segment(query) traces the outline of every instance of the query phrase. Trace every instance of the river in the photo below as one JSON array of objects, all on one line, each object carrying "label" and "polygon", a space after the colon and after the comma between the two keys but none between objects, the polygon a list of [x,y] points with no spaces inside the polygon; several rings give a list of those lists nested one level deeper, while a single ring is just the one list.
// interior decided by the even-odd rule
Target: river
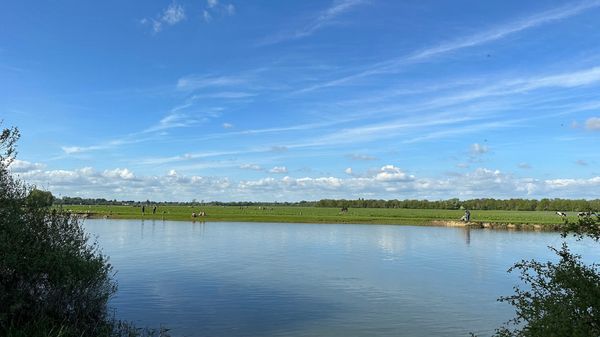
[{"label": "river", "polygon": [[[215,222],[211,223],[99,219],[85,221],[85,229],[96,238],[115,269],[120,290],[110,303],[119,318],[152,327],[167,326],[173,336],[332,336],[466,336],[471,331],[485,337],[514,314],[512,306],[495,301],[500,295],[510,295],[518,276],[505,273],[513,263],[522,259],[557,260],[546,246],[559,246],[562,241],[558,233],[523,232],[457,228],[381,225],[259,223]],[[598,245],[590,241],[573,243],[574,250],[584,255],[587,262],[600,260]]]}]

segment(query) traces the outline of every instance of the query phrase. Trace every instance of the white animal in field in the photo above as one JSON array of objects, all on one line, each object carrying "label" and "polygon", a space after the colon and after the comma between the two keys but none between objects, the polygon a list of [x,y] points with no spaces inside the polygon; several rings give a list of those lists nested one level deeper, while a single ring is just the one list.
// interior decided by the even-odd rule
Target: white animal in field
[{"label": "white animal in field", "polygon": [[557,211],[556,214],[557,215],[561,217],[565,217],[568,215],[564,212]]}]

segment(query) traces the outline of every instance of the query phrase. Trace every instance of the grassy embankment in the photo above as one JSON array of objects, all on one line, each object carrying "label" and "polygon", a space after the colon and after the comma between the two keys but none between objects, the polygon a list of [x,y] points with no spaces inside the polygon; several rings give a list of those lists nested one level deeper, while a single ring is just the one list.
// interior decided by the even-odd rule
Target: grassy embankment
[{"label": "grassy embankment", "polygon": [[[459,219],[463,214],[462,210],[407,209],[352,208],[346,213],[341,213],[339,208],[301,207],[246,207],[242,208],[235,206],[158,206],[156,214],[152,215],[152,207],[146,207],[146,214],[142,216],[141,207],[125,206],[93,206],[67,205],[63,208],[78,213],[88,213],[90,218],[137,219],[150,219],[212,221],[267,222],[329,223],[355,223],[433,225],[460,225]],[[552,212],[524,211],[475,211],[471,212],[473,225],[490,224],[499,227],[510,224],[518,227],[538,225],[549,227],[562,223],[562,219]],[[192,218],[192,213],[207,212],[205,217]],[[570,213],[569,218],[577,217],[575,213]]]}]

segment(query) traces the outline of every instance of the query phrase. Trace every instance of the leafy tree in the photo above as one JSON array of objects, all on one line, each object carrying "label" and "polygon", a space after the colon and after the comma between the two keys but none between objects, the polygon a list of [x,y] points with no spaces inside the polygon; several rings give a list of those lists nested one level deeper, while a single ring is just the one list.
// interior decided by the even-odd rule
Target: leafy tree
[{"label": "leafy tree", "polygon": [[92,243],[77,220],[64,213],[48,209],[52,199],[51,193],[37,190],[28,191],[26,186],[12,177],[7,168],[16,153],[14,145],[19,137],[18,131],[14,128],[3,130],[0,137],[0,218],[0,304],[0,335],[21,335],[34,336],[55,329],[65,335],[97,335],[109,328],[101,322],[108,322],[107,311],[107,301],[117,288],[112,278],[112,268],[105,256],[101,254],[96,243]]},{"label": "leafy tree", "polygon": [[[586,337],[600,337],[600,269],[598,264],[586,265],[581,261],[581,256],[572,253],[565,242],[560,249],[549,248],[558,255],[559,259],[558,263],[548,262],[543,263],[534,260],[522,261],[514,265],[509,271],[518,271],[525,286],[514,286],[515,294],[500,298],[499,301],[510,303],[516,308],[516,317],[497,330],[495,336],[500,337],[555,337],[563,336]],[[579,240],[585,237],[593,238],[596,242],[600,242],[600,217],[587,216],[576,222],[566,222],[563,228],[563,237],[572,234]]]},{"label": "leafy tree", "polygon": [[44,191],[34,188],[29,193],[26,199],[28,206],[35,208],[47,207],[52,206],[54,201],[54,197],[50,191]]},{"label": "leafy tree", "polygon": [[37,337],[104,336],[108,337],[167,336],[167,329],[139,329],[129,323],[115,320],[109,315],[107,305],[109,298],[116,292],[116,284],[113,278],[113,271],[107,257],[101,253],[96,242],[91,241],[78,220],[59,210],[49,209],[53,199],[52,193],[29,188],[21,182],[13,178],[8,169],[16,154],[15,145],[20,135],[16,128],[5,128],[0,133],[0,336],[17,337]]}]

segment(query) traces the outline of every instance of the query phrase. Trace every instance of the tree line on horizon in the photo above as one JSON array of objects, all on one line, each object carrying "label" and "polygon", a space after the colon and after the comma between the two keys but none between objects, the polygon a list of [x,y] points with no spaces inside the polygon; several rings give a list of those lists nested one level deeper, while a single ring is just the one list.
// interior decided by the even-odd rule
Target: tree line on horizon
[{"label": "tree line on horizon", "polygon": [[483,198],[464,200],[456,198],[444,200],[422,200],[410,199],[400,200],[362,199],[360,198],[355,200],[333,199],[324,199],[317,202],[316,207],[342,207],[365,208],[396,208],[419,209],[441,209],[454,210],[459,209],[482,210],[532,211],[573,211],[577,212],[588,211],[595,211],[600,209],[600,199],[589,200],[581,199],[562,199],[558,198],[552,199],[545,198],[540,200],[534,199],[522,199],[518,198],[506,199]]},{"label": "tree line on horizon", "polygon": [[456,210],[460,209],[481,210],[533,211],[568,211],[579,212],[600,210],[600,199],[587,200],[583,199],[563,199],[559,198],[527,199],[516,198],[506,199],[483,198],[463,200],[453,198],[444,200],[408,199],[401,200],[397,199],[386,200],[382,199],[322,199],[318,201],[280,202],[257,202],[243,201],[227,202],[213,201],[207,202],[194,200],[189,202],[163,201],[132,201],[109,200],[102,198],[65,197],[54,199],[54,205],[124,205],[133,206],[152,205],[175,206],[259,206],[287,206],[310,207],[327,207],[340,208],[344,207],[357,208],[394,208],[417,209],[437,209]]}]

